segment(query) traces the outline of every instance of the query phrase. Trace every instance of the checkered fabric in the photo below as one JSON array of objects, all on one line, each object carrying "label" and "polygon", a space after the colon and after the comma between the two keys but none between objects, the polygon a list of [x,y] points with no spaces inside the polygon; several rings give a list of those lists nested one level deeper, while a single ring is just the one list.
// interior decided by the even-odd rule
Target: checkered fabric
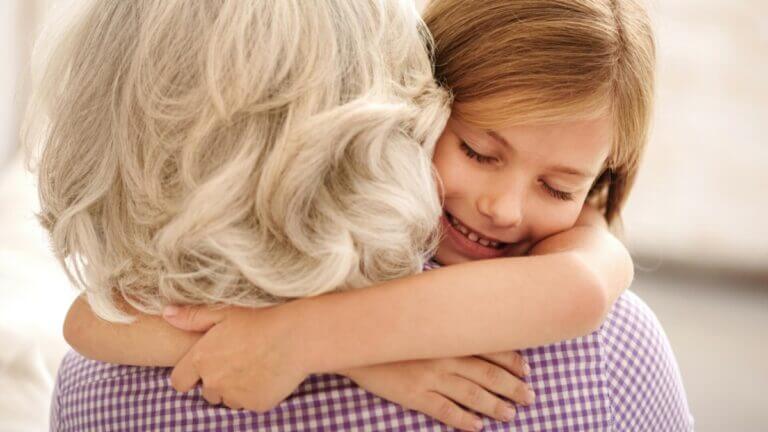
[{"label": "checkered fabric", "polygon": [[[452,429],[420,413],[406,409],[367,392],[345,377],[327,374],[309,376],[290,397],[274,409],[264,414],[232,410],[207,404],[198,388],[187,394],[176,393],[170,385],[170,369],[114,365],[88,360],[71,351],[64,359],[59,371],[51,414],[51,430],[60,432],[79,431],[328,431],[448,431]],[[522,351],[533,370],[528,380],[537,394],[534,405],[518,408],[516,417],[510,422],[500,422],[485,418],[485,431],[637,431],[672,432],[693,430],[693,422],[676,362],[668,341],[656,317],[644,302],[632,292],[622,295],[599,330],[585,337]]]}]

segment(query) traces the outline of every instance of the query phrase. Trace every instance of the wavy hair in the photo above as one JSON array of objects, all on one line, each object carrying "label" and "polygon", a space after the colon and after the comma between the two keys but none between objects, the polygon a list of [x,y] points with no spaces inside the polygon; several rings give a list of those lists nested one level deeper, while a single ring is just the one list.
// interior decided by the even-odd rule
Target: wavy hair
[{"label": "wavy hair", "polygon": [[432,149],[448,115],[449,95],[435,84],[429,53],[429,37],[412,1],[264,0],[104,0],[87,2],[62,32],[54,32],[37,50],[44,62],[34,88],[23,135],[39,178],[40,222],[48,230],[54,252],[74,284],[85,293],[96,314],[111,321],[131,321],[121,304],[126,302],[143,313],[158,313],[167,303],[263,306],[334,290],[358,287],[418,272],[436,245],[441,208],[431,164]]}]

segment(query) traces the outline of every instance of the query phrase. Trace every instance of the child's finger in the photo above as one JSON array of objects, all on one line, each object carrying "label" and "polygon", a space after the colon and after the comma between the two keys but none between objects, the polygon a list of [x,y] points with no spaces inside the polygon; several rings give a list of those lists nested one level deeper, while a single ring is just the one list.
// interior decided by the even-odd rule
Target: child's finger
[{"label": "child's finger", "polygon": [[198,332],[202,332],[206,331],[224,319],[224,312],[221,310],[212,309],[208,307],[200,306],[176,306],[172,305],[164,308],[163,313],[163,318],[171,325],[182,330]]},{"label": "child's finger", "polygon": [[502,421],[508,421],[512,419],[515,413],[514,407],[497,396],[491,393],[476,383],[457,375],[447,375],[441,378],[439,385],[436,391],[448,397],[452,400],[472,410],[496,419]]},{"label": "child's finger", "polygon": [[223,397],[221,403],[225,406],[231,409],[237,410],[241,410],[243,409],[243,405],[237,401],[224,398]]},{"label": "child's finger", "polygon": [[449,426],[466,431],[480,431],[482,428],[482,420],[473,414],[461,408],[455,403],[446,397],[434,392],[427,392],[419,397],[415,409]]},{"label": "child's finger", "polygon": [[202,395],[204,399],[208,402],[213,405],[218,405],[222,403],[222,398],[218,392],[218,391],[204,385],[203,386],[202,391]]},{"label": "child's finger", "polygon": [[475,356],[496,364],[508,370],[508,371],[521,378],[529,375],[531,371],[530,367],[521,354],[515,351],[505,352],[481,355]]},{"label": "child's finger", "polygon": [[500,366],[496,364],[477,357],[466,357],[459,360],[459,366],[454,373],[459,375],[475,383],[492,392],[506,397],[516,403],[528,405],[534,402],[535,395],[529,385]]},{"label": "child's finger", "polygon": [[171,375],[171,384],[178,392],[185,393],[194,388],[200,379],[200,375],[197,371],[193,362],[193,356],[195,352],[194,348],[184,356],[177,364],[174,368]]}]

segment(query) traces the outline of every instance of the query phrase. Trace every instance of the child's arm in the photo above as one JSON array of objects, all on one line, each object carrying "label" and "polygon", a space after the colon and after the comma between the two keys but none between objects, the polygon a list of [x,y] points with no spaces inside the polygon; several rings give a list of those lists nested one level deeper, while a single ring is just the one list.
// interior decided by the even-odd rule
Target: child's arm
[{"label": "child's arm", "polygon": [[312,363],[308,365],[310,371],[321,371],[408,359],[449,357],[526,348],[581,336],[597,329],[617,298],[632,283],[633,267],[628,251],[609,231],[601,215],[586,205],[575,227],[544,240],[534,247],[531,256],[478,261],[449,266],[382,284],[378,287],[299,300],[286,306],[305,326],[302,330],[302,348]]},{"label": "child's arm", "polygon": [[295,301],[282,306],[260,310],[234,308],[224,311],[201,307],[179,308],[172,322],[212,326],[176,366],[171,377],[173,386],[181,392],[189,391],[201,378],[207,391],[217,391],[226,400],[256,411],[269,410],[291,393],[308,373],[346,370],[369,364],[388,363],[401,359],[421,359],[449,357],[508,350],[560,340],[586,333],[599,325],[614,299],[631,281],[631,260],[622,245],[605,230],[580,225],[540,243],[534,253],[554,252],[545,255],[480,261],[445,267],[418,275],[381,284],[375,288],[337,293]]},{"label": "child's arm", "polygon": [[[422,412],[439,421],[462,430],[474,430],[479,417],[469,410],[504,421],[509,420],[515,411],[501,396],[516,403],[526,405],[532,403],[534,396],[521,378],[529,372],[523,359],[518,353],[509,352],[461,358],[409,361],[347,369],[338,373],[346,376],[368,391],[410,409]],[[102,361],[143,366],[174,366],[202,335],[206,327],[199,327],[189,332],[178,330],[157,317],[141,314],[127,306],[122,306],[138,317],[132,325],[113,324],[97,317],[83,298],[78,298],[71,307],[65,324],[64,333],[68,342],[84,356]],[[231,408],[242,408],[239,404],[226,401]],[[203,394],[211,398],[211,389]]]},{"label": "child's arm", "polygon": [[132,309],[126,304],[121,305],[137,318],[131,325],[112,323],[104,320],[95,315],[85,299],[81,296],[74,301],[68,312],[63,329],[64,337],[71,347],[85,357],[105,362],[141,366],[174,366],[202,335],[202,333],[183,331],[169,325],[159,316],[146,315]]},{"label": "child's arm", "polygon": [[589,254],[585,263],[600,280],[607,293],[610,306],[622,292],[630,286],[634,276],[634,268],[631,256],[624,246],[609,232],[609,228],[602,214],[590,206],[586,204],[573,228],[550,237],[541,241],[532,248],[529,254],[533,256],[549,254],[569,250]]},{"label": "child's arm", "polygon": [[[312,348],[315,358],[341,360],[338,365],[321,359],[312,369],[324,371],[409,359],[448,357],[510,350],[541,345],[586,334],[598,327],[615,299],[632,280],[632,262],[625,248],[607,230],[601,215],[585,206],[577,226],[543,241],[531,251],[538,256],[493,259],[450,266],[382,284],[377,287],[304,299],[282,306],[296,313],[296,322],[309,324],[306,348]],[[137,365],[173,365],[200,335],[171,329],[161,318],[139,315],[138,322],[129,326],[109,323],[96,317],[81,299],[72,306],[65,323],[65,337],[78,352],[96,360]],[[341,350],[345,343],[356,348]],[[364,343],[376,339],[376,344]]]}]

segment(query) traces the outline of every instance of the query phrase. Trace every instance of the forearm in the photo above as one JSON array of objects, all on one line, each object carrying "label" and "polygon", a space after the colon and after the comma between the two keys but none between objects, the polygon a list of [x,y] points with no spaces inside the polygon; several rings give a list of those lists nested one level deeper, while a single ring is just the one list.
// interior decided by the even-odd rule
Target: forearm
[{"label": "forearm", "polygon": [[[574,227],[542,241],[531,250],[532,256],[481,261],[443,268],[369,289],[317,298],[293,306],[311,326],[309,341],[331,341],[328,345],[319,342],[313,349],[321,369],[420,358],[444,357],[504,351],[542,345],[584,335],[597,329],[618,297],[632,283],[633,263],[628,251],[609,231],[602,214],[586,205]],[[334,317],[333,322],[326,323],[323,317]],[[371,339],[378,343],[367,344]]]},{"label": "forearm", "polygon": [[78,298],[70,308],[64,326],[64,337],[73,349],[87,358],[110,363],[144,366],[174,366],[199,338],[201,334],[179,330],[169,325],[159,316],[150,316],[135,312],[137,318],[135,322],[129,325],[111,323],[96,316],[83,298]]},{"label": "forearm", "polygon": [[542,256],[509,258],[473,262],[441,268],[410,277],[388,282],[375,287],[299,300],[283,307],[285,313],[294,316],[306,355],[310,372],[341,370],[358,366],[410,359],[450,357],[505,351],[546,344],[587,334],[599,325],[608,307],[607,301],[593,274],[586,270],[582,258],[570,251]]}]

